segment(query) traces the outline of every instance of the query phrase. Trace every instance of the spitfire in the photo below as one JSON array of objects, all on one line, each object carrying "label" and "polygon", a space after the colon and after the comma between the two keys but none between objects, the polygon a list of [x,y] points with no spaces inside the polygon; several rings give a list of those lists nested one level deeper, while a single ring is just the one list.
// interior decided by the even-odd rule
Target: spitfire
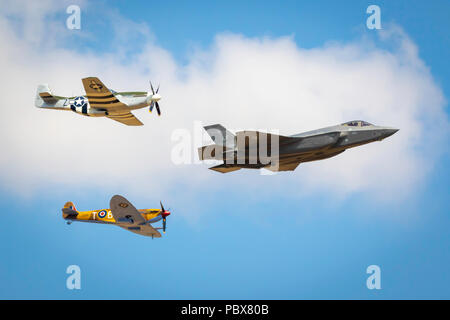
[{"label": "spitfire", "polygon": [[[205,146],[198,149],[200,160],[212,159],[225,161],[224,163],[209,169],[224,173],[239,170],[243,168],[252,169],[266,168],[272,171],[293,171],[300,163],[325,159],[336,156],[348,149],[376,141],[380,141],[394,134],[398,129],[374,125],[365,121],[357,120],[333,126],[289,136],[277,135],[255,131],[240,131],[235,135],[219,124],[204,127],[215,143],[214,145]],[[260,149],[268,150],[267,154],[261,154]]]},{"label": "spitfire", "polygon": [[[165,234],[166,228],[166,219],[171,213],[165,209],[160,201],[161,209],[142,209],[138,210],[126,199],[119,195],[114,195],[110,201],[110,209],[105,209],[89,211],[77,211],[73,203],[71,202],[67,202],[62,209],[62,215],[69,225],[74,221],[75,221],[116,225],[124,229],[138,234],[155,238],[160,238],[161,234],[158,230],[162,229]],[[154,228],[151,224],[158,222],[158,221],[162,220],[163,224],[162,228]]]},{"label": "spitfire", "polygon": [[35,103],[36,107],[47,109],[72,111],[81,115],[93,117],[107,117],[126,125],[133,126],[137,126],[144,125],[130,111],[148,107],[150,112],[156,107],[158,115],[162,115],[158,101],[162,100],[159,94],[159,85],[155,92],[152,84],[150,82],[151,92],[116,92],[107,88],[97,77],[89,77],[82,80],[86,92],[86,96],[70,97],[65,97],[53,95],[46,84],[38,86]]}]

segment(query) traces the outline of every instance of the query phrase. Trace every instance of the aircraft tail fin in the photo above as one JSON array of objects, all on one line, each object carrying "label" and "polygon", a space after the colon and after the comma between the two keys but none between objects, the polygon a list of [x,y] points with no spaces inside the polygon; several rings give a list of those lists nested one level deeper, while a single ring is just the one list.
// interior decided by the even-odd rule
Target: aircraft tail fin
[{"label": "aircraft tail fin", "polygon": [[236,148],[235,147],[236,141],[236,136],[221,125],[219,124],[214,124],[216,125],[212,125],[206,126],[204,128],[207,133],[208,133],[215,144],[223,146],[232,149]]},{"label": "aircraft tail fin", "polygon": [[75,206],[72,202],[69,201],[68,203],[67,201],[62,209],[63,217],[65,219],[74,219],[78,215],[78,211],[77,211]]},{"label": "aircraft tail fin", "polygon": [[51,105],[54,105],[59,100],[52,95],[49,87],[48,84],[42,84],[38,85],[37,90],[35,101],[35,105],[38,107],[42,107],[44,103]]}]

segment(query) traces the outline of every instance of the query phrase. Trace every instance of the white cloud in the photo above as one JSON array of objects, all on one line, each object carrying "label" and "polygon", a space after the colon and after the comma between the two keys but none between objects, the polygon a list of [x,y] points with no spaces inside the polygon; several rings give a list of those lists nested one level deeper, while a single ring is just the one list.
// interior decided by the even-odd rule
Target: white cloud
[{"label": "white cloud", "polygon": [[[415,186],[423,182],[439,155],[439,144],[448,142],[448,120],[443,108],[446,102],[428,69],[418,55],[416,46],[400,28],[393,26],[381,33],[381,41],[394,49],[382,49],[374,42],[359,40],[348,43],[334,43],[311,49],[299,48],[292,37],[270,38],[248,38],[242,35],[219,34],[210,48],[192,53],[187,65],[180,65],[167,51],[156,44],[147,26],[121,19],[128,34],[138,30],[148,43],[127,62],[123,62],[125,46],[112,53],[79,52],[53,45],[42,46],[42,36],[37,44],[34,38],[16,32],[9,13],[0,15],[0,41],[5,44],[0,51],[1,87],[0,103],[2,114],[0,126],[2,156],[0,160],[1,183],[20,192],[37,192],[48,185],[61,184],[74,189],[82,185],[138,192],[167,191],[180,182],[193,194],[214,188],[259,188],[265,180],[278,192],[307,193],[323,192],[343,196],[356,192],[373,192],[381,199],[389,199],[394,195],[409,195],[416,191]],[[192,129],[194,121],[199,120],[206,124],[221,123],[231,129],[254,128],[278,128],[281,134],[293,134],[354,119],[363,119],[376,124],[398,127],[401,131],[384,141],[349,150],[332,159],[300,165],[295,172],[285,173],[270,177],[261,177],[244,170],[225,176],[208,170],[204,165],[176,166],[171,163],[172,131],[178,128]],[[37,83],[48,83],[57,95],[83,94],[80,78],[97,75],[109,86],[117,90],[148,90],[148,79],[161,83],[163,117],[159,118],[145,110],[134,112],[146,125],[142,127],[127,127],[106,119],[90,119],[71,113],[36,109],[33,105]],[[56,21],[42,22],[49,17],[41,10],[41,14],[31,20],[41,28],[52,28]],[[24,18],[24,31],[32,28]],[[21,16],[20,10],[16,10],[13,16]]]}]

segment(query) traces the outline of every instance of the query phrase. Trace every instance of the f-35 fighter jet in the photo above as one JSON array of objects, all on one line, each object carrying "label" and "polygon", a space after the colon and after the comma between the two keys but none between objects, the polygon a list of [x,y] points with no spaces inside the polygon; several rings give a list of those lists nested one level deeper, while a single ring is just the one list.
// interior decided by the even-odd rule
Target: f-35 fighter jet
[{"label": "f-35 fighter jet", "polygon": [[234,171],[244,168],[251,169],[265,168],[274,171],[293,171],[300,163],[331,158],[350,148],[373,142],[382,140],[396,133],[399,129],[373,125],[364,121],[358,120],[290,136],[284,136],[254,131],[240,131],[235,135],[219,124],[203,127],[211,137],[215,144],[198,148],[200,160],[214,159],[223,161],[225,163],[209,168],[222,173]]}]

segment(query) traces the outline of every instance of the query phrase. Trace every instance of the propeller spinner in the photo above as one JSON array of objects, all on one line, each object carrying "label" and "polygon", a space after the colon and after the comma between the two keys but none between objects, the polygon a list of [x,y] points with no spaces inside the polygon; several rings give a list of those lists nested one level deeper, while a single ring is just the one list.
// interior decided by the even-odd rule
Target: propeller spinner
[{"label": "propeller spinner", "polygon": [[156,109],[159,117],[161,114],[160,108],[158,102],[161,98],[161,95],[158,94],[159,90],[159,84],[158,86],[156,90],[156,92],[154,89],[151,82],[150,81],[150,85],[152,93],[152,94],[149,98],[150,105],[149,108],[149,112],[152,112],[154,106]]},{"label": "propeller spinner", "polygon": [[163,219],[163,231],[165,234],[166,226],[166,217],[170,215],[171,214],[170,211],[165,210],[161,201],[160,200],[161,210],[161,215]]}]

